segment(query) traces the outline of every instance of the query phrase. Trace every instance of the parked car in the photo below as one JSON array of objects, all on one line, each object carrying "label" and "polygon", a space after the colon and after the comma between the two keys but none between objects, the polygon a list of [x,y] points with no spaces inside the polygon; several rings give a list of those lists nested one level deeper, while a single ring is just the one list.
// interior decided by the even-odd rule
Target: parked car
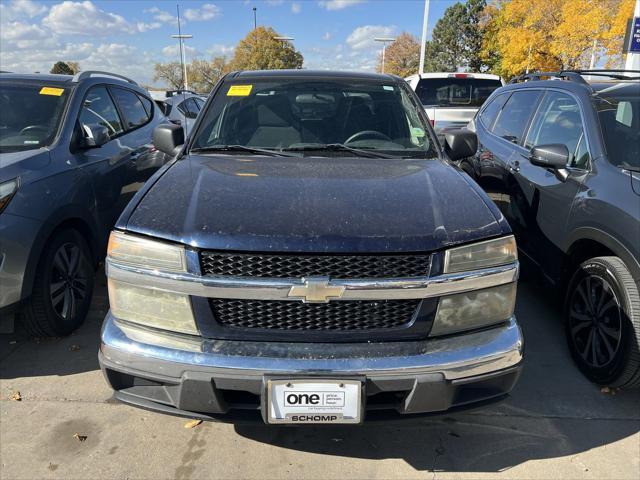
[{"label": "parked car", "polygon": [[[230,73],[216,86],[185,145],[181,127],[163,125],[154,131],[154,145],[167,153],[181,149],[179,156],[137,194],[120,218],[110,240],[106,264],[111,308],[103,325],[99,359],[117,400],[166,413],[206,419],[262,419],[268,423],[355,423],[388,415],[437,412],[502,399],[517,382],[523,354],[523,338],[513,313],[518,272],[516,246],[509,227],[499,210],[469,177],[447,163],[418,98],[400,77],[377,74],[280,70]],[[472,132],[448,134],[447,155],[455,159],[475,153]]]},{"label": "parked car", "polygon": [[152,146],[152,131],[160,122],[157,110],[145,91],[133,81],[119,75],[87,71],[74,76],[0,73],[0,224],[0,318],[11,325],[18,312],[28,331],[37,336],[55,336],[68,334],[84,320],[90,304],[95,266],[104,255],[109,232],[124,207],[147,178],[166,161],[166,156]]},{"label": "parked car", "polygon": [[163,101],[163,112],[170,122],[184,127],[185,131],[185,136],[189,134],[196,119],[200,111],[204,105],[207,99],[198,95],[190,93],[181,93],[170,96]]},{"label": "parked car", "polygon": [[625,387],[640,387],[640,72],[600,71],[574,71],[523,76],[493,93],[470,126],[479,136],[479,149],[474,157],[463,161],[463,167],[495,198],[514,230],[520,251],[537,266],[552,285],[564,292],[566,331],[570,350],[578,366],[587,377],[598,384]]},{"label": "parked car", "polygon": [[499,76],[491,74],[443,72],[445,73],[433,73],[417,74],[406,78],[406,80],[419,97],[427,112],[429,118],[437,133],[450,128],[462,128],[471,120],[487,98],[497,89],[505,84]]}]

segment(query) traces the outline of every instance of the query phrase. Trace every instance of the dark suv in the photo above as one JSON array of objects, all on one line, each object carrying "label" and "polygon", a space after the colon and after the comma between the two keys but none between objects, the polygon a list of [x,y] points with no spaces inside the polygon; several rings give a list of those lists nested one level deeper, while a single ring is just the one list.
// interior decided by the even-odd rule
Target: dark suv
[{"label": "dark suv", "polygon": [[[163,152],[180,154],[137,194],[118,221],[109,243],[106,265],[111,309],[103,324],[100,363],[118,399],[135,405],[174,414],[211,419],[249,417],[271,423],[356,423],[383,415],[429,413],[503,398],[518,379],[524,343],[513,313],[518,272],[517,251],[510,228],[497,208],[470,178],[447,163],[418,97],[401,78],[388,75],[283,70],[230,73],[215,87],[184,146],[184,130],[176,125],[159,126],[154,133],[154,144]],[[474,154],[476,146],[473,132],[446,135],[448,156],[455,159]]]},{"label": "dark suv", "polygon": [[521,253],[544,273],[544,277],[563,293],[567,336],[571,352],[580,369],[593,381],[605,385],[631,387],[640,385],[640,167],[640,72],[606,71],[568,71],[557,73],[540,73],[517,78],[491,96],[470,126],[478,134],[479,148],[476,155],[462,162],[462,168],[475,178],[498,204],[514,230]]},{"label": "dark suv", "polygon": [[106,248],[108,234],[125,205],[150,175],[165,162],[166,155],[154,148],[151,141],[153,128],[165,120],[143,89],[132,80],[110,73],[86,71],[74,76],[0,73],[0,315],[6,330],[18,311],[30,333],[40,336],[68,334],[82,322],[88,310],[92,293],[94,269]]}]

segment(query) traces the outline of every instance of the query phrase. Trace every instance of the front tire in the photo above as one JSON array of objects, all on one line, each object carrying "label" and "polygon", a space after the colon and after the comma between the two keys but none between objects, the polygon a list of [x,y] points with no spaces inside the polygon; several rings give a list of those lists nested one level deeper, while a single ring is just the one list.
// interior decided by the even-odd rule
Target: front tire
[{"label": "front tire", "polygon": [[32,294],[26,303],[22,312],[25,328],[32,335],[42,337],[63,336],[69,334],[82,324],[89,310],[93,288],[93,280],[94,274],[89,247],[80,233],[75,230],[69,229],[55,234],[47,243],[38,263]]},{"label": "front tire", "polygon": [[640,294],[638,286],[624,263],[616,256],[592,258],[582,263],[577,269],[569,283],[565,303],[565,328],[570,352],[578,367],[587,378],[600,385],[615,387],[632,388],[640,386]]}]

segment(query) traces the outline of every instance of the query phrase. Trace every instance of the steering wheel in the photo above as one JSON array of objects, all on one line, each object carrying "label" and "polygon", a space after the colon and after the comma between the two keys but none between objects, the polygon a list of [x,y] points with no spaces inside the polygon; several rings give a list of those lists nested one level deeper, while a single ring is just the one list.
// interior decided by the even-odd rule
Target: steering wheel
[{"label": "steering wheel", "polygon": [[20,130],[20,135],[25,135],[33,131],[37,130],[46,132],[49,129],[45,126],[41,125],[30,125]]},{"label": "steering wheel", "polygon": [[343,144],[348,144],[355,141],[365,138],[372,138],[389,141],[392,141],[390,137],[378,131],[370,130],[364,130],[351,135]]}]

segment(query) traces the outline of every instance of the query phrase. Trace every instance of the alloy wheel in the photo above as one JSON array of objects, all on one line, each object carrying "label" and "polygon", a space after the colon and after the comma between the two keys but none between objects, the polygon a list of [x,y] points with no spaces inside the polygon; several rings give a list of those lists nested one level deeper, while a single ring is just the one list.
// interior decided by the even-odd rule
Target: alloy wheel
[{"label": "alloy wheel", "polygon": [[53,258],[51,277],[49,288],[52,307],[58,316],[65,320],[74,318],[78,310],[80,304],[85,298],[87,294],[88,280],[85,269],[83,269],[83,258],[81,249],[78,245],[71,243],[64,243],[56,252]]}]

